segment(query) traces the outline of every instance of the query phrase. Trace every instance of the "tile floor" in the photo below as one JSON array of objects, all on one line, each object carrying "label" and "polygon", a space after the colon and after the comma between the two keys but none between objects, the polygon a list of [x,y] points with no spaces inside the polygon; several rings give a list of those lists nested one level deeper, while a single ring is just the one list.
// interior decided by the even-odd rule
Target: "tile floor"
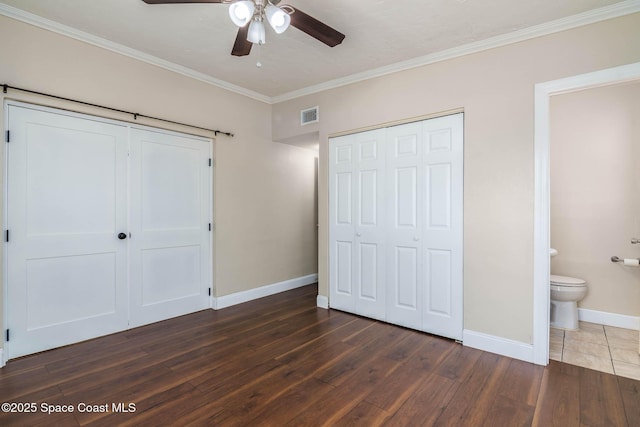
[{"label": "tile floor", "polygon": [[567,331],[560,329],[550,328],[550,358],[559,361],[621,376],[640,380],[639,331],[584,322],[580,322],[580,331]]}]

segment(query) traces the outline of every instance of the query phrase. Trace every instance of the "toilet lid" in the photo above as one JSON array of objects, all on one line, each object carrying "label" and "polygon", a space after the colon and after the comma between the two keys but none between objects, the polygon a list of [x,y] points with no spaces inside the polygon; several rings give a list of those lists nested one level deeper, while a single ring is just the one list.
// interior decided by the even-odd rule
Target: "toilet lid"
[{"label": "toilet lid", "polygon": [[555,275],[550,275],[550,283],[552,284],[568,286],[575,286],[584,285],[586,282],[582,279],[565,276]]}]

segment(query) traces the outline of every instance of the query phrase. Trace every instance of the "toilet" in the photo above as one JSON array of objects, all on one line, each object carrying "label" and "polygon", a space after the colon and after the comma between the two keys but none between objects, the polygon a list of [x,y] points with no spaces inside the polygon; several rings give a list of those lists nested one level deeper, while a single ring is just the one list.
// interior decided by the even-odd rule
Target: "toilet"
[{"label": "toilet", "polygon": [[[587,295],[587,286],[586,281],[579,278],[550,274],[550,298],[551,302],[550,319],[550,327],[559,328],[570,330],[579,330],[577,303]],[[551,257],[557,254],[556,249],[551,249],[550,253]]]},{"label": "toilet", "polygon": [[551,302],[550,319],[550,323],[551,327],[560,328],[570,330],[579,330],[578,318],[577,302],[583,299],[587,293],[587,285],[584,280],[576,278],[551,274],[550,277],[550,298]]}]

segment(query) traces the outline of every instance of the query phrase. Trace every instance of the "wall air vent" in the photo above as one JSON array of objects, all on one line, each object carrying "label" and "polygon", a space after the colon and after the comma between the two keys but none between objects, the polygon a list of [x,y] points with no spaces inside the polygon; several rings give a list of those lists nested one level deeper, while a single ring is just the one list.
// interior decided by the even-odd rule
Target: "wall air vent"
[{"label": "wall air vent", "polygon": [[320,107],[316,106],[308,109],[301,110],[300,115],[300,121],[301,125],[305,125],[319,122],[319,108]]}]

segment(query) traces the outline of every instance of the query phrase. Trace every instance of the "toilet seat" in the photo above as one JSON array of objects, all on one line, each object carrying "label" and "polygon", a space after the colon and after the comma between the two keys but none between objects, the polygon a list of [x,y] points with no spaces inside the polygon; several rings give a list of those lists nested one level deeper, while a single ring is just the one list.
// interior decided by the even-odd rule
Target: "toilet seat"
[{"label": "toilet seat", "polygon": [[550,284],[553,285],[559,286],[576,287],[585,286],[586,281],[581,279],[565,276],[555,275],[551,274],[550,277]]}]

